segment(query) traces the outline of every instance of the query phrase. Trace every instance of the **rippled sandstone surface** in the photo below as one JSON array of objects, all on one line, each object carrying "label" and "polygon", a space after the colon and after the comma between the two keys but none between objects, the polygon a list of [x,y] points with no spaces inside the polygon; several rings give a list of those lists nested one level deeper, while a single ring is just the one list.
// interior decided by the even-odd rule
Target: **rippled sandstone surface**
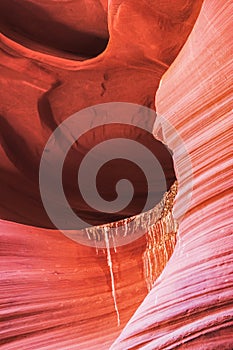
[{"label": "rippled sandstone surface", "polygon": [[[61,1],[45,2],[26,1],[22,3],[2,1],[0,5],[2,15],[0,23],[2,31],[1,40],[1,156],[0,160],[1,168],[1,231],[1,348],[10,349],[97,349],[108,349],[151,288],[154,280],[161,272],[174,249],[177,226],[172,217],[170,210],[155,223],[143,222],[145,234],[131,244],[106,250],[97,249],[75,243],[57,231],[39,228],[51,226],[41,204],[38,183],[38,166],[43,148],[52,131],[71,114],[94,104],[114,101],[131,102],[154,108],[154,95],[162,75],[176,56],[191,30],[200,8],[201,2],[183,7],[182,1],[179,9],[155,8],[149,3],[112,1],[107,13],[107,4],[98,7],[98,16],[104,20],[99,28],[93,21],[93,12],[97,13],[93,2],[86,7],[85,2],[71,1],[65,4]],[[143,143],[152,148],[162,162],[169,188],[175,180],[171,157],[164,147],[150,135],[129,130],[132,139],[140,137]],[[90,26],[89,37],[85,33],[87,24],[74,20],[79,17],[85,7],[86,21],[92,23],[96,30]],[[110,36],[107,48],[101,55],[88,60],[102,50],[108,36],[107,22]],[[87,39],[93,39],[93,35],[103,38],[93,47]],[[71,189],[69,198],[81,206]],[[103,218],[99,221],[94,212],[94,224],[103,223]],[[91,51],[80,50],[78,43],[87,47]],[[56,38],[61,30],[65,35],[62,40]],[[165,44],[161,37],[166,35],[170,38]],[[84,145],[89,145],[89,138],[84,138]],[[136,190],[140,194],[141,185],[137,183]],[[110,217],[104,220],[108,222],[117,217]],[[63,29],[68,23],[69,31]],[[33,11],[33,22],[29,17]],[[129,236],[125,230],[125,240]],[[117,134],[126,132],[120,129]],[[97,139],[103,135],[99,132]],[[63,5],[64,11],[60,14]]]},{"label": "rippled sandstone surface", "polygon": [[[161,77],[176,57],[192,28],[201,6],[201,1],[190,2],[178,1],[174,4],[161,3],[155,7],[151,2],[123,1],[112,1],[108,9],[107,3],[85,6],[85,2],[41,1],[24,1],[20,9],[17,1],[2,1],[0,6],[2,17],[0,23],[3,34],[1,48],[1,218],[1,306],[1,349],[108,349],[138,307],[136,313],[113,345],[113,349],[171,349],[177,347],[195,349],[231,349],[232,317],[232,231],[230,209],[231,170],[228,150],[232,147],[229,128],[230,54],[229,38],[230,28],[230,8],[229,3],[205,1],[194,30],[181,53],[163,79],[157,98],[157,112],[174,125],[186,143],[193,167],[193,196],[189,211],[181,221],[189,180],[185,174],[184,160],[176,137],[166,125],[154,133],[173,150],[179,190],[175,212],[180,225],[177,245],[171,260],[147,297],[147,293],[174,250],[176,225],[170,213],[148,229],[146,234],[133,243],[109,251],[78,245],[55,230],[36,227],[49,225],[39,202],[38,179],[38,165],[44,145],[53,129],[71,114],[87,106],[102,102],[120,101],[133,102],[154,108],[154,97]],[[84,12],[88,23],[93,22],[88,33],[82,34],[87,25],[85,21],[76,21],[76,15]],[[175,179],[170,160],[166,158],[169,164],[167,169],[168,189]],[[28,20],[31,10],[35,16],[33,21]],[[94,9],[99,22],[93,20]],[[68,34],[63,38],[59,37],[60,32]]]},{"label": "rippled sandstone surface", "polygon": [[[161,275],[111,349],[203,349],[207,350],[224,349],[232,349],[233,319],[233,271],[232,176],[233,168],[231,151],[232,147],[232,68],[231,13],[232,7],[229,2],[206,0],[192,32],[178,57],[163,78],[156,96],[157,113],[163,117],[155,123],[154,134],[172,149],[179,187],[176,203],[174,207],[174,214],[179,224],[177,243],[172,257]],[[183,151],[179,137],[185,141],[189,156],[188,158]],[[188,176],[189,172],[189,159],[192,165],[192,177]],[[188,197],[192,187],[192,198]]]},{"label": "rippled sandstone surface", "polygon": [[[131,316],[151,288],[154,281],[160,274],[174,250],[177,227],[171,213],[176,187],[172,191],[167,193],[165,202],[155,224],[148,224],[148,232],[130,244],[106,249],[95,248],[77,243],[67,238],[58,231],[41,229],[0,220],[1,228],[1,244],[0,248],[1,262],[0,272],[1,278],[1,339],[0,344],[2,349],[94,349],[98,348],[105,349],[109,348]],[[98,235],[99,231],[94,228],[93,233]]]}]

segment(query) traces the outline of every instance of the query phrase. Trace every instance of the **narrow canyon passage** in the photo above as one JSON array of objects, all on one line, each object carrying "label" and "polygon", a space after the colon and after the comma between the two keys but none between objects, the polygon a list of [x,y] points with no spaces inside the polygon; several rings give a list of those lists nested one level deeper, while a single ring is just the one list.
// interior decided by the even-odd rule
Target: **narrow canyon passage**
[{"label": "narrow canyon passage", "polygon": [[[192,256],[182,237],[189,233],[191,238],[187,246],[194,244],[198,229],[211,234],[212,221],[208,221],[203,203],[212,208],[206,197],[215,198],[214,190],[210,193],[201,177],[195,177],[202,170],[198,166],[199,152],[195,153],[200,137],[195,139],[206,125],[202,118],[196,130],[190,121],[194,115],[197,121],[202,106],[228,106],[229,83],[226,76],[225,84],[219,85],[219,100],[211,97],[217,94],[213,84],[218,85],[225,73],[218,70],[221,65],[229,72],[228,32],[230,23],[226,20],[229,9],[227,4],[214,2],[219,19],[215,18],[213,5],[208,1],[178,1],[174,3],[131,0],[93,1],[32,0],[12,1],[1,0],[0,7],[1,49],[0,104],[0,190],[1,194],[0,213],[0,294],[1,314],[0,349],[110,349],[172,349],[179,345],[188,348],[196,308],[191,306],[193,289],[187,309],[180,301],[192,278],[194,285],[199,274],[199,261],[194,259],[196,270],[181,264]],[[137,105],[139,112],[125,117],[130,125],[112,123],[111,114],[102,113],[102,126],[83,133],[77,142],[70,129],[67,139],[72,140],[70,149],[66,156],[62,173],[62,185],[69,207],[88,225],[77,227],[75,232],[61,232],[45,209],[39,184],[41,159],[47,142],[63,123],[76,113],[85,110],[79,125],[75,124],[75,132],[90,120],[90,126],[95,124],[97,114],[87,114],[93,106],[116,102]],[[117,198],[116,184],[123,178],[131,181],[133,188],[133,200],[126,206],[118,211],[97,210],[83,200],[83,194],[77,187],[78,167],[92,149],[100,143],[115,138],[136,142],[147,148],[158,161],[161,172],[155,172],[150,190],[153,200],[147,211],[143,210],[148,196],[148,180],[138,166],[123,157],[106,163],[97,173],[96,184],[100,196],[109,203]],[[225,245],[229,246],[226,256],[232,254],[228,213],[230,180],[228,176],[216,179],[219,190],[220,209],[213,208],[222,227],[222,236],[216,232],[221,225],[212,229],[217,242],[223,240],[222,248],[200,248],[206,244],[204,232],[192,253],[203,258],[204,263],[210,258],[209,249],[218,249],[220,262],[225,268],[226,278],[221,282],[224,289],[218,302],[218,293],[214,299],[216,316],[202,323],[204,328],[216,320],[220,304],[220,322],[216,326],[221,345],[229,349],[231,320],[230,304],[231,268],[223,258]],[[194,197],[190,211],[182,222],[190,187],[185,157],[189,152],[194,173]],[[207,341],[201,327],[195,328],[196,350],[202,340],[214,348],[212,343]],[[215,40],[221,40],[226,50],[214,60]],[[143,115],[148,122],[146,129],[135,127],[135,120]],[[207,132],[205,141],[213,160],[211,137]],[[99,156],[115,154],[117,147],[109,147]],[[86,175],[85,189],[89,188],[92,169]],[[226,132],[225,141],[230,143],[227,131],[222,126],[216,136]],[[59,153],[67,145],[62,133]],[[190,329],[182,318],[182,311],[191,322]],[[223,164],[226,154],[217,141]],[[170,130],[169,123],[178,130],[179,138]],[[213,262],[207,269],[211,273],[218,263]],[[164,125],[153,132],[153,128],[162,120]],[[212,113],[207,117],[217,124],[218,111],[215,120]],[[215,269],[213,275],[218,278],[223,271]],[[174,305],[167,314],[172,293]],[[200,44],[204,29],[209,33]],[[202,163],[204,168],[209,156],[207,152]],[[188,272],[181,278],[179,272],[180,268]],[[48,186],[48,193],[53,187],[52,176]],[[202,177],[212,181],[205,170]],[[203,193],[203,201],[198,202],[198,194]],[[141,115],[142,107],[151,111]],[[51,201],[60,208],[55,196]],[[172,211],[176,199],[175,220]],[[205,62],[205,48],[210,63]],[[221,115],[229,116],[227,107]],[[203,288],[208,291],[208,277]],[[207,65],[208,71],[202,71],[200,67]],[[214,125],[210,121],[208,125],[213,132]],[[65,229],[71,230],[69,219]],[[226,215],[220,218],[221,207]],[[188,215],[198,224],[196,228]],[[118,235],[110,235],[113,228]],[[178,221],[181,226],[177,237]],[[221,321],[225,316],[226,328]],[[217,70],[214,75],[211,65]],[[52,173],[52,162],[48,173]],[[190,89],[194,94],[189,98]],[[125,119],[121,113],[119,120]],[[143,164],[151,164],[148,159]]]}]

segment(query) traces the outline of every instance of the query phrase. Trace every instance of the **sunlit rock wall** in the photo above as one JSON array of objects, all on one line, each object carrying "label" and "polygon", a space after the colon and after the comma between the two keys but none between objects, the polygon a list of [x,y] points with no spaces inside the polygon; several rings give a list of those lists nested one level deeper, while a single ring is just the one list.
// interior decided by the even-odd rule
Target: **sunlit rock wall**
[{"label": "sunlit rock wall", "polygon": [[[174,249],[176,225],[170,212],[149,229],[146,234],[132,244],[107,251],[78,245],[55,230],[34,228],[43,224],[39,200],[37,169],[42,149],[51,131],[64,119],[77,110],[100,102],[123,101],[138,103],[153,108],[154,95],[162,75],[173,61],[187,38],[197,17],[202,1],[177,1],[173,3],[162,2],[153,9],[152,2],[112,1],[109,10],[106,2],[101,2],[104,6],[87,7],[84,2],[69,1],[37,2],[36,12],[34,1],[26,1],[20,9],[16,1],[5,1],[0,2],[0,8],[4,18],[1,22],[3,32],[1,46],[1,209],[2,217],[16,222],[0,220],[1,241],[0,246],[1,262],[0,283],[1,315],[0,347],[5,350],[32,349],[108,349],[146,296],[145,300],[114,345],[114,349],[144,348],[149,349],[163,349],[186,345],[198,349],[214,349],[216,338],[220,349],[230,348],[231,318],[231,267],[229,263],[231,250],[230,233],[230,169],[229,158],[231,143],[229,131],[230,49],[229,45],[230,21],[229,3],[206,1],[190,40],[163,80],[157,96],[157,111],[178,130],[175,134],[165,124],[154,133],[173,149],[179,185],[179,194],[175,211],[179,221],[190,194],[190,183],[182,156],[183,149],[179,148],[179,135],[184,139],[193,167],[193,195],[189,210],[181,223],[176,250],[166,269],[148,296],[147,292],[166,264]],[[87,27],[84,17],[93,24],[89,34],[82,38],[82,31]],[[73,45],[77,36],[88,41],[88,46]],[[106,50],[98,58],[88,59],[103,51],[108,42],[107,9],[110,40]],[[29,24],[31,10],[36,16]],[[93,21],[94,9],[99,21]],[[64,37],[60,40],[59,32],[66,33]],[[90,44],[97,37],[96,46]],[[31,226],[22,225],[17,222],[24,222]],[[63,2],[67,8],[62,11]],[[76,22],[75,12],[80,20]],[[42,22],[44,32],[40,30]]]},{"label": "sunlit rock wall", "polygon": [[[232,190],[232,141],[233,137],[232,126],[232,45],[231,34],[232,22],[231,15],[232,7],[229,1],[214,1],[206,0],[198,19],[188,40],[178,57],[163,78],[156,96],[157,115],[162,116],[155,125],[154,134],[164,142],[173,150],[176,171],[179,185],[178,196],[174,212],[180,224],[178,234],[178,242],[173,255],[167,266],[149,294],[138,309],[111,349],[212,349],[232,349],[233,345],[233,261]],[[192,176],[190,176],[190,167],[180,137],[184,140],[192,167]],[[190,199],[190,188],[193,195]]]}]

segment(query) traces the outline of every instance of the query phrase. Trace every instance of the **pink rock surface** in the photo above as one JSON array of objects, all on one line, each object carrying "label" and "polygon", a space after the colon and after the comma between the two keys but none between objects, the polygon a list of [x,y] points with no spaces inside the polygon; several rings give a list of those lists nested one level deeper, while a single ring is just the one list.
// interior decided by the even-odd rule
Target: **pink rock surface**
[{"label": "pink rock surface", "polygon": [[[86,2],[74,1],[36,1],[13,2],[1,1],[1,78],[1,154],[0,158],[1,174],[1,216],[4,220],[0,222],[1,246],[1,334],[1,349],[108,349],[146,295],[154,280],[162,271],[174,248],[176,227],[170,214],[166,220],[158,221],[154,227],[148,225],[148,233],[130,245],[111,250],[111,265],[109,261],[109,252],[98,250],[98,256],[94,248],[82,246],[66,238],[58,231],[39,228],[34,226],[48,226],[47,217],[43,216],[38,185],[38,166],[44,145],[54,128],[72,113],[94,104],[115,101],[132,102],[154,108],[154,95],[162,75],[176,56],[191,30],[200,8],[201,2],[185,5],[181,2],[181,14],[175,7],[170,12],[164,6],[160,9],[149,4],[141,6],[139,1],[123,3],[112,1],[109,8],[108,19],[110,38],[107,49],[98,57],[86,60],[102,50],[108,36],[106,28],[107,4],[103,4],[103,9],[95,2],[88,2],[84,20],[83,10]],[[171,158],[164,157],[160,150],[158,154],[167,166],[168,187],[174,180],[174,173],[171,164]],[[96,35],[101,38],[95,46],[87,45],[88,51],[81,45],[89,36],[90,41]],[[159,143],[151,136],[145,135],[145,142]],[[170,37],[166,45],[162,39],[165,34]],[[92,22],[86,36],[86,22]],[[176,24],[170,19],[176,13]],[[65,36],[58,38],[61,29]],[[33,11],[33,20],[29,17]]]},{"label": "pink rock surface", "polygon": [[[179,222],[178,241],[171,259],[152,289],[114,344],[110,349],[233,349],[233,273],[232,176],[232,96],[232,66],[231,13],[232,7],[229,2],[206,0],[193,30],[183,49],[164,77],[156,96],[156,103],[158,114],[163,117],[162,121],[155,124],[154,135],[160,138],[173,150],[175,167],[179,185],[178,195],[173,213]],[[188,163],[178,135],[184,140],[191,161],[193,177],[188,177]],[[193,187],[191,200],[189,204],[189,189],[191,185]],[[184,208],[188,209],[183,218]]]},{"label": "pink rock surface", "polygon": [[144,298],[156,277],[160,274],[174,250],[176,226],[169,213],[155,224],[150,227],[149,233],[130,244],[119,247],[115,250],[97,249],[76,243],[55,230],[47,230],[4,221],[0,221],[1,237],[0,254],[1,258],[0,273],[1,278],[0,289],[1,318],[0,339],[0,349],[108,349]]},{"label": "pink rock surface", "polygon": [[[1,199],[0,244],[1,265],[0,270],[1,327],[0,334],[0,349],[109,349],[113,341],[112,349],[173,349],[177,347],[187,349],[231,349],[232,318],[232,228],[231,195],[232,179],[230,115],[232,107],[230,98],[231,82],[230,2],[206,0],[191,35],[177,58],[178,54],[192,29],[203,1],[143,2],[130,0],[105,2],[91,1],[29,1],[18,2],[1,0],[1,34],[1,147],[0,152]],[[176,225],[170,213],[151,227],[148,222],[148,232],[135,242],[109,251],[83,246],[70,240],[56,230],[40,228],[51,226],[40,202],[38,183],[38,166],[43,148],[51,132],[71,114],[83,108],[99,103],[115,101],[132,102],[154,108],[154,97],[161,78],[175,58],[174,62],[163,78],[156,99],[157,112],[170,123],[171,128],[165,123],[155,129],[155,135],[172,148],[179,187],[178,197],[174,210],[180,225],[177,245],[170,261],[148,295],[147,291],[162,271],[174,249]],[[183,139],[192,164],[193,178],[188,177],[189,170],[178,135]],[[168,188],[175,179],[170,159],[161,155],[167,166]],[[144,135],[146,142],[159,143],[150,136]],[[181,216],[188,203],[190,205],[186,214]],[[71,201],[80,202],[71,194]],[[192,193],[191,203],[186,201]],[[119,334],[128,321],[126,328]]]}]

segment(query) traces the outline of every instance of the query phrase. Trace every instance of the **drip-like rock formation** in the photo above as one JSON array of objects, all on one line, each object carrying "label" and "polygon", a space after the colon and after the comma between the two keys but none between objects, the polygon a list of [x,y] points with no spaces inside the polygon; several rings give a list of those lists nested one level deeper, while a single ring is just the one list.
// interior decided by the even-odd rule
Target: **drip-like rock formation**
[{"label": "drip-like rock formation", "polygon": [[[164,77],[156,97],[156,104],[159,117],[155,125],[154,134],[165,142],[173,151],[175,167],[179,185],[177,200],[173,211],[179,223],[178,241],[172,257],[151,291],[136,312],[111,349],[183,349],[224,350],[233,348],[233,275],[232,174],[232,142],[233,138],[232,127],[232,51],[231,29],[232,25],[231,14],[232,7],[230,2],[206,0],[190,37],[176,60]],[[192,177],[188,176],[189,172],[189,162],[180,142],[180,137],[184,140],[192,166]],[[188,196],[191,188],[193,197]]]},{"label": "drip-like rock formation", "polygon": [[[173,192],[168,192],[160,217],[155,224],[148,225],[149,232],[132,243],[118,247],[99,249],[78,244],[74,242],[55,230],[46,230],[4,221],[0,221],[1,237],[0,254],[2,261],[0,266],[1,286],[0,300],[1,308],[0,347],[5,350],[14,349],[84,349],[108,349],[144,298],[151,286],[152,281],[159,275],[173,252],[175,243],[176,224],[171,215],[171,208],[176,191],[173,187]],[[108,225],[103,226],[106,232],[105,241],[108,242]]]}]

